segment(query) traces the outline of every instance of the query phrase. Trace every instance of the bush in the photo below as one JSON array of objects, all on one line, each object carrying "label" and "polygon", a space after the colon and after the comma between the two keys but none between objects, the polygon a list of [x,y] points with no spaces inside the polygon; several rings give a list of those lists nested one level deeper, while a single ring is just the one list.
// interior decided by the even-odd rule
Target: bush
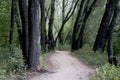
[{"label": "bush", "polygon": [[4,63],[4,67],[7,71],[7,72],[16,70],[19,71],[23,68],[25,67],[24,64],[24,62],[21,50],[16,47],[12,45],[10,46],[9,46],[5,48],[3,48],[2,52],[1,50],[2,56],[2,58],[4,62],[3,65]]},{"label": "bush", "polygon": [[[0,47],[0,62],[1,60],[0,67],[0,80],[20,80],[18,79],[22,80],[26,80],[25,77],[26,75],[24,62],[21,50],[13,45],[5,47],[4,48],[2,47]],[[23,70],[24,72],[25,73],[22,72]]]},{"label": "bush", "polygon": [[119,76],[120,72],[120,68],[115,67],[114,65],[106,64],[105,65],[100,67],[96,69],[96,72],[93,76],[93,80],[119,80],[120,78],[120,74]]},{"label": "bush", "polygon": [[120,54],[120,49],[119,51],[120,47],[120,38],[118,38],[116,37],[114,41],[114,43],[113,47],[115,55],[116,55]]}]

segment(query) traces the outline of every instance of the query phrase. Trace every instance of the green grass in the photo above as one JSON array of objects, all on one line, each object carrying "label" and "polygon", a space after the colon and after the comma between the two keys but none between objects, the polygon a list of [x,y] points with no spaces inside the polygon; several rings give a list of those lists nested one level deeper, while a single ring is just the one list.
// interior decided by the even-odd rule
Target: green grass
[{"label": "green grass", "polygon": [[55,50],[59,50],[66,51],[70,51],[71,48],[69,44],[66,44],[62,45],[58,45]]},{"label": "green grass", "polygon": [[[85,45],[83,48],[77,51],[74,51],[72,54],[77,57],[83,60],[84,62],[93,66],[96,68],[96,71],[93,75],[92,80],[119,80],[120,78],[120,74],[119,76],[120,72],[120,67],[116,67],[113,65],[111,65],[109,64],[107,59],[108,59],[107,55],[105,52],[103,55],[103,53],[99,51],[95,52],[92,51],[89,45]],[[120,58],[119,55],[118,58]]]},{"label": "green grass", "polygon": [[45,70],[48,69],[48,64],[47,60],[49,55],[53,53],[54,53],[54,51],[50,51],[50,52],[41,53],[40,58],[40,68]]},{"label": "green grass", "polygon": [[102,66],[102,65],[107,63],[107,55],[106,54],[102,54],[98,51],[99,52],[93,52],[91,48],[87,45],[85,46],[81,49],[77,51],[74,51],[72,54],[77,57],[83,60],[84,62],[93,66],[96,67]]}]

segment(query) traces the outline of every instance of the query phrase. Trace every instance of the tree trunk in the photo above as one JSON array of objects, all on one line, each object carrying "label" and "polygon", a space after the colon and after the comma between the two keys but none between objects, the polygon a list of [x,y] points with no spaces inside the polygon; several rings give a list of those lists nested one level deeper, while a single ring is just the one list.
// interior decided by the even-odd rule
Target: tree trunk
[{"label": "tree trunk", "polygon": [[82,22],[81,28],[79,34],[77,41],[77,46],[78,44],[77,49],[84,47],[83,46],[83,39],[85,31],[86,25],[86,23],[93,9],[95,4],[96,4],[97,0],[94,0],[90,7],[88,6],[89,2],[90,1],[88,1],[86,6],[84,10],[85,17],[84,15],[83,19],[84,18]]},{"label": "tree trunk", "polygon": [[46,50],[46,45],[47,39],[46,30],[46,26],[45,13],[45,0],[40,0],[41,14],[41,47],[43,52],[47,51]]},{"label": "tree trunk", "polygon": [[15,14],[15,10],[16,0],[12,0],[11,9],[11,20],[10,31],[9,40],[9,44],[13,44],[14,38],[14,24]]},{"label": "tree trunk", "polygon": [[106,44],[107,38],[107,33],[110,25],[111,19],[113,15],[113,9],[114,11],[113,7],[114,9],[113,2],[112,0],[108,0],[106,5],[106,9],[104,15],[102,19],[98,33],[93,47],[93,51],[95,51],[99,49],[102,51],[104,51],[104,48]]},{"label": "tree trunk", "polygon": [[48,36],[49,46],[47,47],[51,50],[53,50],[55,46],[55,44],[53,34],[53,27],[54,21],[55,7],[55,0],[51,0],[51,12],[49,21],[49,25]]},{"label": "tree trunk", "polygon": [[[113,4],[115,8],[114,9],[114,13],[110,26],[108,33],[108,44],[107,48],[108,56],[108,60],[110,64],[114,64],[116,67],[118,65],[117,56],[116,58],[113,50],[113,38],[114,28],[118,17],[119,15],[118,8],[119,7],[115,6],[115,4],[113,0]],[[119,2],[119,1],[118,0],[118,2]]]},{"label": "tree trunk", "polygon": [[39,65],[40,67],[40,59],[39,61],[40,55],[40,51],[39,47],[40,43],[40,36],[39,21],[39,1],[37,0],[29,0],[28,5],[28,13],[29,27],[29,54],[28,59],[29,57],[28,67],[31,69],[35,70],[39,70],[40,69]]},{"label": "tree trunk", "polygon": [[22,50],[24,58],[27,59],[28,57],[28,44],[29,40],[28,39],[28,11],[27,0],[19,0],[19,7],[20,13],[22,24],[23,40]]},{"label": "tree trunk", "polygon": [[[65,0],[63,0],[62,3],[62,24],[63,24],[64,24],[65,12]],[[62,44],[63,44],[63,35],[64,27],[63,30],[62,30],[60,35],[59,36],[59,43]],[[64,26],[64,25],[61,25],[63,26]]]},{"label": "tree trunk", "polygon": [[15,12],[16,10],[15,18],[16,24],[18,31],[17,29],[18,33],[18,34],[20,46],[21,50],[23,47],[22,48],[23,44],[23,38],[22,27],[20,21],[20,17],[18,9],[18,5],[16,5],[16,9]]},{"label": "tree trunk", "polygon": [[82,0],[80,5],[79,8],[77,15],[77,17],[74,25],[72,37],[72,41],[71,50],[73,51],[78,49],[77,46],[78,45],[77,42],[77,36],[79,35],[77,35],[80,29],[81,29],[80,26],[81,24],[80,23],[82,20],[83,15],[82,17],[84,10],[84,6],[86,2],[85,0]]},{"label": "tree trunk", "polygon": [[73,11],[72,9],[72,5],[71,7],[66,15],[65,17],[64,15],[64,21],[63,19],[61,27],[58,33],[56,39],[55,37],[55,42],[56,44],[58,37],[59,39],[59,35],[60,37],[62,32],[63,32],[64,26],[69,19],[70,19],[74,12],[79,2],[79,0],[76,0],[75,5],[74,3]]}]

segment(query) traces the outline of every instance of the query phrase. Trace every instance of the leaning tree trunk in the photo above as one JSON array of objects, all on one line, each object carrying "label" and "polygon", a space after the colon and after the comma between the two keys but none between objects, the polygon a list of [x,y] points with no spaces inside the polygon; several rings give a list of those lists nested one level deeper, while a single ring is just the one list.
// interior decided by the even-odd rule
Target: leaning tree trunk
[{"label": "leaning tree trunk", "polygon": [[113,9],[114,11],[113,7],[114,9],[113,2],[112,0],[107,0],[106,9],[104,15],[102,19],[98,33],[93,47],[93,51],[95,51],[99,49],[102,51],[104,51],[104,49],[107,39],[107,33],[110,25],[111,19],[113,15]]},{"label": "leaning tree trunk", "polygon": [[53,27],[54,21],[55,7],[55,0],[51,0],[51,12],[49,22],[49,24],[48,37],[49,44],[48,47],[51,51],[52,50],[54,49],[55,45],[53,34]]},{"label": "leaning tree trunk", "polygon": [[98,0],[94,0],[92,4],[91,3],[90,7],[88,6],[89,2],[90,1],[88,1],[86,6],[84,10],[84,15],[85,13],[84,18],[82,22],[81,29],[79,33],[79,35],[77,41],[77,49],[84,47],[83,46],[83,39],[85,31],[86,25],[86,23],[95,5],[97,1]]},{"label": "leaning tree trunk", "polygon": [[10,31],[9,40],[9,44],[13,44],[14,38],[14,25],[15,13],[16,0],[12,0],[11,9],[11,20]]},{"label": "leaning tree trunk", "polygon": [[77,41],[77,35],[79,31],[80,27],[80,21],[82,20],[81,17],[83,13],[84,6],[86,1],[84,0],[82,0],[80,5],[79,8],[77,15],[77,17],[74,25],[72,37],[71,49],[72,51],[77,50],[77,44],[78,46]]},{"label": "leaning tree trunk", "polygon": [[29,0],[28,5],[28,14],[29,18],[28,16],[29,22],[29,53],[28,57],[29,59],[28,66],[29,68],[34,70],[38,70],[40,65],[40,59],[39,61],[40,55],[40,51],[39,47],[40,43],[40,36],[39,21],[39,0]]},{"label": "leaning tree trunk", "polygon": [[[63,16],[64,18],[63,18],[64,20],[62,21],[62,24],[60,29],[55,39],[55,44],[57,41],[58,37],[60,41],[60,38],[61,38],[61,40],[64,40],[62,39],[62,34],[64,29],[64,26],[72,16],[74,13],[80,0],[76,0],[76,2],[74,3],[74,6],[71,5],[71,7],[70,8],[66,15]],[[73,1],[74,2],[74,1]],[[73,4],[73,3],[72,4]],[[64,12],[65,13],[65,12]],[[62,43],[62,42],[61,43]]]},{"label": "leaning tree trunk", "polygon": [[22,35],[23,39],[23,41],[22,48],[23,56],[26,60],[28,57],[28,41],[29,43],[28,38],[28,11],[27,0],[19,0],[19,6],[20,14],[22,23],[22,27],[23,37]]},{"label": "leaning tree trunk", "polygon": [[[62,24],[63,24],[64,24],[65,12],[65,0],[63,0],[62,3]],[[62,44],[63,44],[63,35],[64,27],[63,30],[62,30],[60,35],[59,36],[59,43]],[[63,26],[64,26],[64,25],[61,25]]]},{"label": "leaning tree trunk", "polygon": [[83,38],[85,29],[85,25],[87,24],[85,24],[87,20],[88,19],[91,12],[90,13],[86,10],[91,10],[88,8],[89,2],[89,0],[85,3],[85,7],[83,7],[83,12],[81,16],[79,17],[82,18],[82,19],[78,22],[82,24],[79,24],[80,29],[79,27],[80,30],[77,32],[75,32],[79,35],[76,35],[76,50],[79,50],[77,49],[82,48],[83,44]]},{"label": "leaning tree trunk", "polygon": [[47,39],[46,30],[46,26],[45,13],[45,0],[40,0],[41,14],[41,30],[40,28],[41,32],[41,47],[43,52],[47,51],[46,50],[46,45]]}]

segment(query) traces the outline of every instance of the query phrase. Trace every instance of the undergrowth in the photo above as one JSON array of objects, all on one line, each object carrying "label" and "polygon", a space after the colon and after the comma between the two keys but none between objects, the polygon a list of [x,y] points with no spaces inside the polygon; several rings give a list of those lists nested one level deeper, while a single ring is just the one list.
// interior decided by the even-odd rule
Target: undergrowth
[{"label": "undergrowth", "polygon": [[27,80],[26,74],[27,76],[26,70],[23,59],[21,50],[13,45],[5,47],[4,48],[2,47],[0,47],[0,80]]},{"label": "undergrowth", "polygon": [[71,47],[70,49],[70,44],[65,44],[57,46],[55,50],[59,50],[66,51],[70,51]]},{"label": "undergrowth", "polygon": [[[22,51],[18,48],[13,45],[9,46],[7,46],[3,48],[4,47],[0,47],[0,80],[27,80],[27,76],[31,74],[28,70],[27,72],[26,66],[25,66],[22,54]],[[54,52],[52,51],[44,53],[41,52],[40,59],[40,68],[46,70],[48,69],[47,58],[48,60],[48,55],[49,55]]]},{"label": "undergrowth", "polygon": [[49,51],[51,52],[47,52],[43,53],[43,51],[40,56],[40,68],[45,70],[48,69],[48,61],[47,61],[50,54],[54,53],[54,51]]},{"label": "undergrowth", "polygon": [[77,51],[74,51],[72,54],[77,57],[81,59],[88,64],[92,65],[92,66],[96,67],[96,71],[93,75],[93,76],[92,80],[120,80],[120,74],[119,76],[120,72],[120,67],[115,67],[117,66],[111,65],[109,64],[107,58],[108,60],[107,54],[105,53],[99,52],[101,51],[94,52],[92,51],[89,45],[85,45],[83,48]]},{"label": "undergrowth", "polygon": [[93,76],[93,80],[120,80],[120,74],[119,76],[120,72],[120,67],[117,67],[113,65],[107,64],[104,65],[96,69],[96,72]]},{"label": "undergrowth", "polygon": [[90,47],[91,46],[85,45],[83,48],[77,51],[74,51],[72,54],[77,57],[81,59],[88,64],[93,65],[91,66],[97,67],[102,66],[102,65],[107,63],[107,55],[105,54],[100,53],[99,51],[95,52],[92,51]]}]

